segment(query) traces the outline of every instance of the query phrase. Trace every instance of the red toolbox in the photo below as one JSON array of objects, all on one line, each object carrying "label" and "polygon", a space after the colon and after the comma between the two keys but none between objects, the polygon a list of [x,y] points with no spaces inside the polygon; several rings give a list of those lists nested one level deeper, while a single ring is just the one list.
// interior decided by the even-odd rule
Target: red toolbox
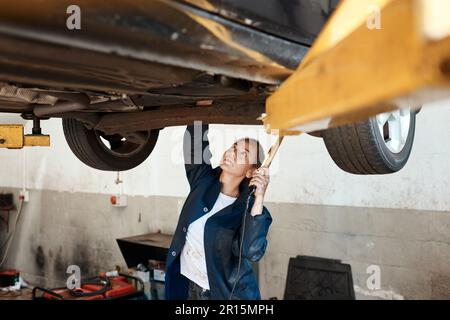
[{"label": "red toolbox", "polygon": [[47,289],[39,287],[35,287],[32,292],[32,296],[33,300],[45,299],[46,300],[104,300],[127,299],[145,299],[144,289],[144,285],[141,279],[127,275],[121,274],[119,276],[107,277],[102,274],[98,277],[92,278],[82,281],[80,288],[71,290],[67,288],[63,288]]},{"label": "red toolbox", "polygon": [[14,286],[19,280],[20,272],[14,269],[6,269],[8,270],[4,270],[0,271],[0,289],[1,287],[5,287]]}]

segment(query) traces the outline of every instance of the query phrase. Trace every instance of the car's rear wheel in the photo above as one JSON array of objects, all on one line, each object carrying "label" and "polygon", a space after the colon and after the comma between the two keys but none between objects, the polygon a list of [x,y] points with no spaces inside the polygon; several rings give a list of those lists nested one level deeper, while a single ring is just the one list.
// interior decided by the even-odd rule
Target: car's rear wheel
[{"label": "car's rear wheel", "polygon": [[73,153],[84,163],[93,168],[106,171],[125,171],[133,168],[145,161],[155,147],[160,130],[154,130],[123,134],[118,134],[108,135],[99,130],[89,129],[82,123],[74,119],[63,119],[63,128],[65,137],[68,144]]},{"label": "car's rear wheel", "polygon": [[394,173],[402,169],[408,161],[412,148],[415,131],[416,112],[409,109],[404,109],[381,114],[364,122],[328,129],[322,133],[325,144],[331,157],[338,166],[344,171],[355,174],[385,174]]}]

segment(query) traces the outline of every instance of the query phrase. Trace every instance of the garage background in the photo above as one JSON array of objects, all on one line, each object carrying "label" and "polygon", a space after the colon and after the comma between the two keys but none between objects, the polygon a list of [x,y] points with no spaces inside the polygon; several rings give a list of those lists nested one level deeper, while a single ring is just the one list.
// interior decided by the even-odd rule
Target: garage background
[{"label": "garage background", "polygon": [[[401,172],[386,176],[354,176],[341,171],[331,160],[321,139],[309,136],[287,137],[271,169],[272,175],[266,202],[274,220],[270,230],[268,251],[259,264],[259,281],[263,298],[283,297],[289,258],[300,255],[340,259],[352,267],[357,299],[425,299],[450,298],[450,125],[450,100],[424,108],[417,118],[415,143],[409,162]],[[174,233],[181,207],[189,190],[182,162],[182,137],[185,127],[168,128],[161,131],[159,140],[151,156],[140,167],[122,174],[124,194],[128,195],[128,206],[124,208],[111,207],[109,195],[119,193],[121,187],[115,183],[117,173],[96,171],[82,164],[72,153],[65,142],[60,121],[52,120],[43,123],[43,132],[51,135],[53,147],[22,150],[0,150],[0,192],[14,192],[17,205],[18,194],[24,183],[30,191],[30,201],[25,205],[6,266],[19,269],[30,283],[53,287],[65,283],[67,265],[78,264],[84,276],[126,265],[114,239],[151,232]],[[229,145],[237,138],[244,136],[259,137],[266,150],[274,140],[266,135],[261,127],[212,125],[209,136],[215,163]],[[381,270],[381,289],[372,291],[367,288],[367,267],[377,265]],[[26,176],[23,161],[26,156]],[[5,241],[3,231],[0,241]]]}]

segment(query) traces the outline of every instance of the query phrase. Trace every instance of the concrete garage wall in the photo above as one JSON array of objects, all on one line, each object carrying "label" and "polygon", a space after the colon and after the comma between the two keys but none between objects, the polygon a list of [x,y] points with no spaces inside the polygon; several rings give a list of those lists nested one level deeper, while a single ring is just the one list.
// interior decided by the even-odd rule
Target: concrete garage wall
[{"label": "concrete garage wall", "polygon": [[[266,254],[259,264],[260,272],[260,284],[263,298],[283,297],[289,258],[299,254],[340,259],[351,265],[358,299],[382,298],[387,299],[450,298],[450,213],[438,211],[422,211],[274,203],[267,203],[268,208],[275,218],[269,234],[269,246]],[[34,205],[25,207],[19,228],[20,233],[14,242],[7,265],[18,268],[24,273],[26,279],[32,283],[48,286],[62,286],[66,278],[65,271],[68,265],[75,264],[81,267],[82,275],[94,275],[99,271],[112,269],[116,266],[126,267],[115,241],[117,238],[159,230],[170,234],[175,228],[178,215],[176,210],[182,205],[184,198],[155,196],[148,197],[136,196],[129,199],[129,206],[123,209],[111,208],[108,204],[108,195],[46,191],[32,191],[31,201]],[[366,268],[371,265],[380,265],[382,290],[371,292],[366,289]],[[19,190],[11,189],[17,196]]]},{"label": "concrete garage wall", "polygon": [[[155,197],[134,197],[129,199],[129,205],[125,208],[114,208],[109,205],[109,196],[104,194],[59,192],[44,190],[32,190],[30,201],[24,208],[18,228],[19,232],[10,251],[10,255],[6,265],[20,269],[24,274],[26,279],[32,283],[47,286],[57,286],[64,285],[67,277],[66,270],[69,265],[79,265],[83,276],[93,276],[102,271],[114,270],[118,265],[123,270],[126,266],[116,242],[117,238],[157,231],[168,233],[173,232],[177,221],[176,209],[169,213],[167,207],[157,205]],[[19,189],[2,189],[13,193],[18,197]]]},{"label": "concrete garage wall", "polygon": [[[341,172],[330,159],[321,139],[306,136],[287,139],[272,170],[272,179],[267,198],[274,220],[269,236],[269,249],[260,264],[260,283],[263,297],[283,296],[288,259],[299,254],[341,259],[352,266],[358,298],[450,298],[450,194],[448,187],[450,180],[450,144],[446,141],[450,134],[450,127],[444,119],[450,119],[450,102],[426,108],[419,114],[415,145],[408,166],[398,174],[388,176],[358,177]],[[80,264],[84,273],[88,274],[125,264],[115,243],[116,238],[159,230],[173,233],[181,205],[188,190],[181,161],[181,137],[185,127],[164,130],[152,155],[143,165],[124,174],[124,192],[130,195],[128,208],[112,208],[109,204],[109,194],[118,192],[119,187],[114,184],[115,173],[104,173],[86,167],[77,160],[65,144],[58,121],[50,121],[43,130],[52,134],[53,148],[27,150],[28,176],[26,183],[31,190],[31,201],[26,205],[7,265],[22,269],[31,282],[51,285],[63,281],[65,268],[70,264]],[[11,190],[17,193],[22,184],[22,151],[0,150],[0,192]],[[271,143],[260,130],[249,127],[213,126],[210,135],[214,154],[219,155],[238,135],[260,136],[263,144],[268,147]],[[369,265],[378,265],[381,269],[381,291],[369,292],[366,286],[366,270]],[[220,135],[221,131],[229,134],[224,140]]]},{"label": "concrete garage wall", "polygon": [[[450,298],[450,216],[449,212],[367,208],[287,204],[271,204],[270,207],[277,217],[269,236],[270,246],[267,254],[261,264],[262,290],[266,297],[274,296],[283,297],[289,258],[298,254],[340,259],[352,266],[355,290],[359,299],[381,298],[386,299],[437,299]],[[367,289],[367,268],[372,265],[380,266],[381,290],[372,292]]]},{"label": "concrete garage wall", "polygon": [[[267,201],[327,205],[337,205],[449,211],[450,207],[450,193],[445,191],[450,181],[450,144],[448,140],[450,129],[447,119],[450,119],[450,101],[425,108],[418,116],[415,144],[409,163],[400,173],[387,176],[358,176],[345,173],[336,166],[328,155],[322,139],[316,138],[306,135],[299,137],[287,137],[271,169],[272,179],[267,196]],[[64,139],[60,121],[55,119],[44,124],[44,132],[52,135],[52,148],[37,148],[27,150],[28,158],[28,176],[27,183],[29,188],[75,192],[102,193],[114,193],[120,189],[113,183],[116,177],[115,173],[97,171],[86,166],[73,156]],[[126,194],[147,196],[154,195],[184,197],[188,191],[182,163],[182,137],[185,127],[163,129],[153,153],[141,166],[124,174],[124,186]],[[271,144],[271,140],[259,126],[221,126],[213,125],[210,131],[212,150],[216,165],[223,152],[236,138],[244,136],[260,137],[261,142],[267,149]],[[22,187],[22,150],[0,150],[0,160],[4,169],[0,171],[0,185],[7,187]]]}]

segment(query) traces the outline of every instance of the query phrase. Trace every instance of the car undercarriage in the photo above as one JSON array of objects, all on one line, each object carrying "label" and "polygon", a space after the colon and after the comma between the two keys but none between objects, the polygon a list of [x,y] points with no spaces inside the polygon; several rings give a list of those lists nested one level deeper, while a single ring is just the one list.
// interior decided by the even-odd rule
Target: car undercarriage
[{"label": "car undercarriage", "polygon": [[[67,143],[77,157],[90,167],[103,170],[128,170],[142,163],[154,148],[160,130],[166,127],[190,124],[197,120],[212,124],[234,124],[261,125],[267,99],[297,68],[338,4],[337,0],[255,1],[218,0],[206,1],[199,0],[111,1],[78,1],[80,26],[74,29],[68,27],[70,1],[40,1],[33,0],[21,3],[3,1],[0,16],[0,112],[16,113],[35,124],[34,132],[39,132],[42,121],[51,118],[61,118]],[[411,150],[415,124],[415,112],[408,109],[401,114],[383,115],[381,123],[371,121],[358,124],[358,128],[348,127],[323,130],[309,133],[324,138],[329,153],[338,166],[345,171],[358,174],[380,174],[396,172],[404,166]],[[394,151],[388,149],[393,140],[397,144]],[[369,145],[362,147],[360,141],[372,141]]]}]

